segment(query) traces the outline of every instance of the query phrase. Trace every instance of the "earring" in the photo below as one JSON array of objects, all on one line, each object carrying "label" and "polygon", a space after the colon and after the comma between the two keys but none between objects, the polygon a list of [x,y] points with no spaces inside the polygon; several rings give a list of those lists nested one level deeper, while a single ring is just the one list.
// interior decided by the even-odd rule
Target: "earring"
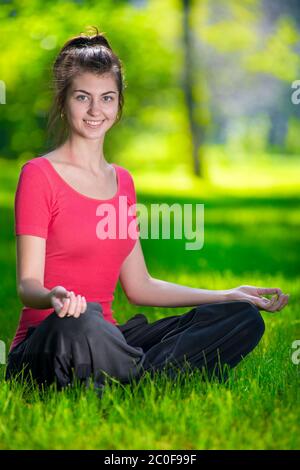
[{"label": "earring", "polygon": [[64,113],[62,111],[60,115],[61,117],[62,120],[64,116]]}]

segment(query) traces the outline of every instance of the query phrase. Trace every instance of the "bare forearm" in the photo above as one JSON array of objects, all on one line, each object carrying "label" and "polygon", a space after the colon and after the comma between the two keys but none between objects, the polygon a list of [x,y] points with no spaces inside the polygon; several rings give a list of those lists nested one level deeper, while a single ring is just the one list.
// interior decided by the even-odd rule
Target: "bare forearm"
[{"label": "bare forearm", "polygon": [[44,287],[38,280],[32,279],[27,279],[22,281],[19,287],[18,292],[20,299],[24,306],[39,309],[47,309],[52,307],[50,301],[49,294],[50,290]]},{"label": "bare forearm", "polygon": [[192,306],[209,303],[221,302],[229,300],[230,292],[229,290],[209,290],[201,289],[180,285],[157,279],[151,277],[140,286],[134,296],[130,298],[131,303],[138,305],[148,306],[171,307]]}]

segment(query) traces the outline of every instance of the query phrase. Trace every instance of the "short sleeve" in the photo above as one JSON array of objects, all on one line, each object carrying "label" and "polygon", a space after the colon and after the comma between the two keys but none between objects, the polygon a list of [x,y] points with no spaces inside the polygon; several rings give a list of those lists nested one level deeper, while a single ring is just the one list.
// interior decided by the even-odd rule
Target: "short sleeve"
[{"label": "short sleeve", "polygon": [[140,232],[138,224],[139,222],[136,209],[135,204],[137,204],[137,199],[135,186],[133,178],[129,171],[127,169],[129,183],[128,188],[128,207],[133,206],[130,212],[134,219],[136,228],[135,227],[136,234],[136,238],[139,238],[140,234]]},{"label": "short sleeve", "polygon": [[48,235],[48,228],[51,218],[51,187],[46,175],[44,174],[43,170],[33,163],[27,162],[22,166],[16,190],[14,207],[15,213],[15,234],[20,235],[25,234],[38,236],[47,239]]}]

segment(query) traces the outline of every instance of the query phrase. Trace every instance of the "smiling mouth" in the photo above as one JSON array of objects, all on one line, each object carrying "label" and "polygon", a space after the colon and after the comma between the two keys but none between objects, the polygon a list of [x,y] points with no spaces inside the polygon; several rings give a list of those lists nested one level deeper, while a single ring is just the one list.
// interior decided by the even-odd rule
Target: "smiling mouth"
[{"label": "smiling mouth", "polygon": [[97,128],[101,126],[104,121],[104,120],[99,121],[98,119],[98,121],[88,120],[84,120],[85,123],[88,127],[93,128]]}]

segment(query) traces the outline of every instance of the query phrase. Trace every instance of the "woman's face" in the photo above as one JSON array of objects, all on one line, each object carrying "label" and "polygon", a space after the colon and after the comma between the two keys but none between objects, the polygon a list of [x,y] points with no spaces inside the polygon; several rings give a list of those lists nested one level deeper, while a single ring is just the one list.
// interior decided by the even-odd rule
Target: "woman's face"
[{"label": "woman's face", "polygon": [[90,72],[85,72],[75,77],[69,89],[66,101],[65,112],[71,132],[75,132],[87,138],[96,139],[103,136],[114,123],[117,117],[119,106],[119,93],[114,79],[112,75],[106,74],[100,76]]}]

